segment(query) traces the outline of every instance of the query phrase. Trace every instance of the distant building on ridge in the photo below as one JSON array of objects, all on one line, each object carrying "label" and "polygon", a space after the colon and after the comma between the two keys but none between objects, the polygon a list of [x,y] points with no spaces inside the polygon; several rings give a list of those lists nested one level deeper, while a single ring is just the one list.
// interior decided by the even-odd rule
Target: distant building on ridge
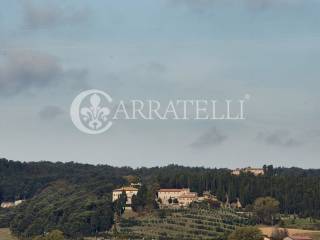
[{"label": "distant building on ridge", "polygon": [[184,188],[180,189],[160,189],[158,192],[158,198],[163,206],[167,206],[174,205],[182,207],[186,207],[187,206],[191,203],[198,200],[198,194],[194,192],[190,192],[190,188]]},{"label": "distant building on ridge", "polygon": [[251,173],[255,175],[255,176],[264,175],[264,169],[262,168],[253,168],[249,167],[247,168],[238,168],[232,171],[232,175],[236,175],[237,176],[241,174],[242,173]]},{"label": "distant building on ridge", "polygon": [[1,204],[1,208],[10,208],[15,207],[19,205],[23,202],[25,201],[23,200],[17,200],[14,202],[2,202]]}]

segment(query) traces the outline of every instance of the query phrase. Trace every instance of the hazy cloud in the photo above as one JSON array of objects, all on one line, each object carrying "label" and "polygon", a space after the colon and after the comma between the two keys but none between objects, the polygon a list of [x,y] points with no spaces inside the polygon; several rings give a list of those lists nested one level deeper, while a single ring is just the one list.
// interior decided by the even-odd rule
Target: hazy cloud
[{"label": "hazy cloud", "polygon": [[221,133],[216,127],[212,128],[211,129],[200,136],[190,145],[193,148],[199,148],[210,147],[218,145],[224,142],[227,138],[227,136]]},{"label": "hazy cloud", "polygon": [[39,117],[44,120],[52,120],[58,117],[63,114],[64,114],[64,112],[60,107],[56,106],[46,106],[40,110],[39,113]]},{"label": "hazy cloud", "polygon": [[308,139],[320,138],[320,130],[319,129],[316,129],[308,131],[307,135],[308,137]]},{"label": "hazy cloud", "polygon": [[65,70],[62,65],[56,57],[48,54],[32,51],[14,51],[0,57],[0,94],[12,95],[32,89],[39,89],[58,84],[64,79],[70,84],[75,84],[79,78],[80,83],[85,81],[87,75],[86,71],[81,69]]},{"label": "hazy cloud", "polygon": [[291,135],[290,132],[289,132],[285,130],[279,130],[268,133],[264,132],[262,132],[258,133],[257,138],[257,140],[266,144],[269,145],[284,147],[293,147],[298,146],[302,144],[302,142]]},{"label": "hazy cloud", "polygon": [[90,14],[90,10],[87,8],[76,8],[72,7],[68,8],[64,8],[52,2],[43,3],[39,5],[34,3],[30,0],[23,1],[24,21],[24,26],[28,28],[32,28],[36,29],[52,27],[68,24],[75,24],[82,23],[87,20]]},{"label": "hazy cloud", "polygon": [[223,1],[215,0],[169,0],[169,2],[175,6],[180,6],[187,7],[198,12],[203,12],[214,9],[217,7],[225,5],[226,6],[239,6],[239,4],[241,4],[248,9],[257,10],[265,9],[275,7],[285,7],[298,6],[303,3],[305,3],[301,0],[227,0]]},{"label": "hazy cloud", "polygon": [[286,8],[291,7],[295,7],[300,6],[300,5],[305,3],[305,1],[299,0],[244,0],[245,5],[251,9],[256,10],[261,10],[268,9],[276,7],[284,7]]},{"label": "hazy cloud", "polygon": [[57,80],[61,79],[63,73],[63,69],[56,58],[50,55],[41,53],[42,54],[29,51],[23,51],[19,52],[11,52],[1,58],[0,65],[0,93],[13,94],[18,93],[18,92],[32,88],[40,88],[45,87],[53,83]]},{"label": "hazy cloud", "polygon": [[146,70],[151,73],[161,74],[166,72],[166,66],[160,63],[155,62],[151,62],[146,65]]},{"label": "hazy cloud", "polygon": [[90,88],[88,81],[87,83],[88,73],[89,73],[87,69],[69,69],[64,72],[64,78],[67,80],[64,82],[68,83],[68,87],[72,89],[77,89],[82,90]]}]

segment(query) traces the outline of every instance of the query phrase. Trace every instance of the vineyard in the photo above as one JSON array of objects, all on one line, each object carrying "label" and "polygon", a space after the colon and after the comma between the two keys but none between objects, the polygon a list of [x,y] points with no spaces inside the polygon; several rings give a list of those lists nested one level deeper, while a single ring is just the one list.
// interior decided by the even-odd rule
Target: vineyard
[{"label": "vineyard", "polygon": [[186,239],[190,240],[195,239],[212,239],[216,240],[220,239],[224,239],[225,234],[231,232],[238,226],[243,226],[250,225],[250,220],[237,214],[233,211],[229,209],[200,209],[180,209],[176,210],[164,210],[154,213],[136,217],[123,217],[120,224],[120,235],[124,238],[127,236],[131,238],[158,239]]}]

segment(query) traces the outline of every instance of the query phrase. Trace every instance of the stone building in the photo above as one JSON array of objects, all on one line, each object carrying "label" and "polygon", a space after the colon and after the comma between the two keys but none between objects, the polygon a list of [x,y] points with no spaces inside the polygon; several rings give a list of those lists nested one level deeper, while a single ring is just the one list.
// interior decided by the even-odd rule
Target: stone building
[{"label": "stone building", "polygon": [[124,192],[125,192],[127,196],[127,200],[126,205],[131,205],[132,201],[132,197],[133,195],[137,195],[138,191],[138,189],[130,186],[131,187],[124,187],[117,189],[113,190],[112,199],[113,202],[117,200],[124,190]]}]

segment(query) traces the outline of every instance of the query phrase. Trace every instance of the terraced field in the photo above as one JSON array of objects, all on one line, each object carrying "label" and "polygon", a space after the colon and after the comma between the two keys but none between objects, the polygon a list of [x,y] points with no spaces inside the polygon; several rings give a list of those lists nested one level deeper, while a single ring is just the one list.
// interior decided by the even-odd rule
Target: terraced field
[{"label": "terraced field", "polygon": [[178,240],[186,239],[190,240],[195,239],[212,239],[217,240],[222,238],[225,234],[234,230],[238,226],[250,225],[250,220],[237,214],[233,211],[228,209],[208,210],[200,209],[180,209],[178,210],[166,210],[163,212],[148,214],[141,216],[129,216],[122,218],[120,225],[121,236],[125,238],[126,236],[132,239],[136,238],[153,239],[180,239]]}]

